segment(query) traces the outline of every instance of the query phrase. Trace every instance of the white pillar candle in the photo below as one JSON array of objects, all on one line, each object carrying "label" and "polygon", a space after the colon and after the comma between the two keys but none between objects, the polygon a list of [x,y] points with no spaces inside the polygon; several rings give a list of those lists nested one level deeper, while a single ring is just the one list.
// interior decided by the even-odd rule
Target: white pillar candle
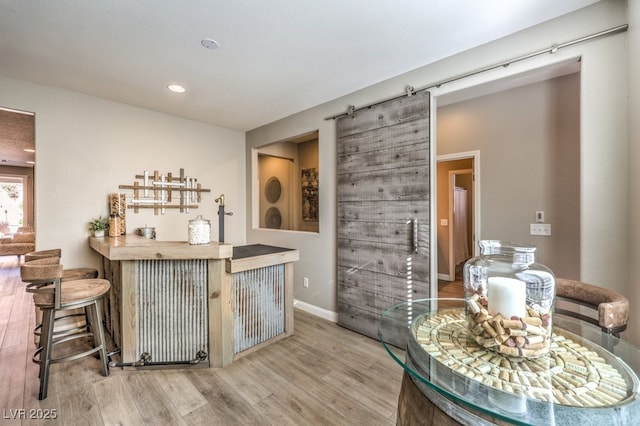
[{"label": "white pillar candle", "polygon": [[520,280],[506,277],[488,277],[488,284],[487,294],[488,304],[488,310],[494,314],[500,313],[507,318],[515,317],[522,317],[526,316],[526,283]]}]

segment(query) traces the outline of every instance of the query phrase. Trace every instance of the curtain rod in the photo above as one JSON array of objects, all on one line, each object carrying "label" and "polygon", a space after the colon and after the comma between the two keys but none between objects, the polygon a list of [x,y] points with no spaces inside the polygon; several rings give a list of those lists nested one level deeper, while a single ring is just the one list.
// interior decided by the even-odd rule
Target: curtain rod
[{"label": "curtain rod", "polygon": [[411,86],[407,86],[405,94],[395,96],[378,101],[361,107],[348,106],[347,112],[324,118],[326,120],[331,120],[352,114],[356,111],[373,107],[382,103],[412,95],[419,92],[439,87],[445,84],[453,82],[502,67],[508,67],[510,64],[518,62],[547,53],[556,53],[559,49],[590,40],[627,31],[628,23],[573,40],[559,44],[554,44],[550,47],[499,63],[485,67],[434,83],[420,89],[415,89]]}]

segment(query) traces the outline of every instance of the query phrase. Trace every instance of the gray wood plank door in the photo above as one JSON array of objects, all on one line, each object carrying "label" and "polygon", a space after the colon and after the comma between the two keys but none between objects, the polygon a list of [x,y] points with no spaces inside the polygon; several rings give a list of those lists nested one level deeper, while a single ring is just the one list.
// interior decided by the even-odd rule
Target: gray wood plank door
[{"label": "gray wood plank door", "polygon": [[[386,309],[398,303],[429,297],[430,174],[430,93],[420,92],[414,95],[385,102],[340,118],[337,123],[337,237],[338,321],[340,325],[376,339],[379,318]],[[400,340],[397,345],[401,346],[405,343]]]}]

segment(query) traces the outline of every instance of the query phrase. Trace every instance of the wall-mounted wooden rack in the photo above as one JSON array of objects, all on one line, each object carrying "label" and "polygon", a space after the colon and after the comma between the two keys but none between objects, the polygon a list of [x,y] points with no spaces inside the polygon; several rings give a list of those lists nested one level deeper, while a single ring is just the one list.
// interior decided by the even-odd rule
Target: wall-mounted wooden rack
[{"label": "wall-mounted wooden rack", "polygon": [[[131,202],[127,207],[138,213],[140,209],[154,209],[154,215],[165,214],[165,209],[180,209],[180,212],[189,213],[189,209],[196,209],[201,201],[201,193],[208,192],[212,190],[202,188],[200,183],[198,183],[196,178],[192,178],[185,176],[184,169],[180,168],[179,176],[175,176],[171,173],[161,174],[157,171],[150,175],[146,170],[143,175],[135,175],[135,179],[142,179],[142,185],[138,181],[134,181],[133,185],[120,185],[119,189],[132,189],[134,193]],[[178,193],[177,198],[174,193]],[[171,204],[177,202],[179,204]]]}]

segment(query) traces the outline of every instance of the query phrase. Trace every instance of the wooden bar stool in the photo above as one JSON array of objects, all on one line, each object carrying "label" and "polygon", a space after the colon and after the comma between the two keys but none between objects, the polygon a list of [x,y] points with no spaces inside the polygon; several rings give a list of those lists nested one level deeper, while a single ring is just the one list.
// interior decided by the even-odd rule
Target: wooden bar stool
[{"label": "wooden bar stool", "polygon": [[[44,400],[47,395],[50,364],[75,360],[95,353],[99,354],[104,377],[109,375],[106,347],[102,322],[101,305],[103,297],[107,294],[110,288],[110,282],[101,278],[74,280],[62,282],[63,270],[63,264],[49,262],[32,261],[21,265],[20,269],[22,281],[27,283],[26,291],[33,294],[34,305],[42,311],[43,317],[40,345],[34,354],[33,361],[40,365],[40,382],[39,399]],[[61,336],[54,335],[54,324],[56,311],[74,308],[85,308],[90,325],[89,329]],[[56,358],[52,355],[55,346],[86,337],[93,337],[93,347],[88,349],[81,348],[79,353]]]},{"label": "wooden bar stool", "polygon": [[[64,270],[62,279],[63,281],[80,279],[86,279],[97,278],[99,274],[98,270],[94,268],[71,268]],[[35,260],[46,258],[62,258],[61,249],[58,248],[54,249],[35,251],[25,254],[24,259],[25,263]]]},{"label": "wooden bar stool", "polygon": [[[80,330],[87,327],[86,314],[85,309],[76,309],[65,311],[58,311],[55,318],[57,323],[54,333],[59,335]],[[61,255],[61,249],[57,248],[30,252],[26,254],[24,258],[25,263],[36,261],[41,264],[52,263],[59,263]],[[98,270],[94,268],[73,268],[69,269],[63,269],[62,282],[73,280],[98,278],[99,274]],[[42,311],[35,307],[36,315],[36,326],[34,330],[34,343],[39,346],[40,332],[42,325]]]}]

